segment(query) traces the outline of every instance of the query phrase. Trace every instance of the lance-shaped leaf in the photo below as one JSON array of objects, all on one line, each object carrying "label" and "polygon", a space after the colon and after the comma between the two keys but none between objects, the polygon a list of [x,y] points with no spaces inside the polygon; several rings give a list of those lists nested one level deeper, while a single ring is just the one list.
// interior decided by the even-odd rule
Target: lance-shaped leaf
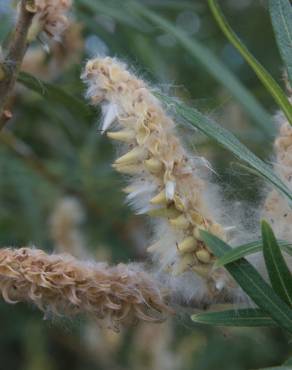
[{"label": "lance-shaped leaf", "polygon": [[[275,320],[279,325],[281,327],[291,333],[292,333],[292,311],[288,305],[283,301],[280,298],[268,284],[263,279],[254,267],[244,259],[241,259],[237,261],[226,265],[225,267],[228,271],[241,287],[256,304],[259,308],[263,310]],[[201,231],[201,235],[204,241],[212,251],[216,257],[220,257],[232,248],[229,245],[215,236],[205,231]]]},{"label": "lance-shaped leaf", "polygon": [[251,118],[255,120],[264,131],[270,136],[273,132],[273,124],[270,116],[260,104],[234,74],[220,60],[214,53],[193,37],[189,36],[181,29],[156,13],[139,4],[136,2],[131,2],[131,8],[135,10],[161,29],[175,37],[180,44],[195,60],[199,62],[202,67],[231,93],[233,97],[239,101],[249,114]]},{"label": "lance-shaped leaf", "polygon": [[[227,264],[235,261],[248,255],[250,255],[257,252],[262,251],[262,248],[263,244],[262,240],[252,242],[234,248],[225,254],[215,262],[215,267],[221,267]],[[281,249],[286,253],[292,256],[292,243],[285,241],[278,241],[278,244]]]},{"label": "lance-shaped leaf", "polygon": [[256,59],[249,51],[233,31],[230,26],[227,22],[216,0],[208,0],[208,3],[213,15],[222,31],[228,39],[239,52],[246,61],[251,67],[256,74],[259,79],[265,87],[269,92],[279,106],[283,111],[292,126],[292,107],[284,92],[278,84],[270,74]]},{"label": "lance-shaped leaf", "polygon": [[275,31],[276,39],[280,52],[283,61],[287,69],[288,77],[292,87],[292,6],[290,0],[269,0],[269,9],[274,30]]},{"label": "lance-shaped leaf", "polygon": [[278,325],[265,311],[258,309],[239,309],[237,310],[229,310],[218,312],[212,312],[196,314],[191,316],[191,318],[194,322],[199,323],[215,326],[250,327],[277,327]]},{"label": "lance-shaped leaf", "polygon": [[262,221],[261,227],[262,231],[263,247],[264,258],[271,283],[276,293],[288,304],[292,307],[292,276],[281,253],[280,248],[277,242],[273,232],[270,226],[266,221]]},{"label": "lance-shaped leaf", "polygon": [[292,200],[292,194],[288,187],[283,183],[281,179],[277,177],[272,168],[255,155],[244,145],[229,131],[198,111],[165,95],[156,92],[155,94],[164,102],[169,106],[173,108],[175,113],[193,126],[197,128],[209,137],[211,137],[241,160],[248,164],[260,176],[267,180],[291,200]]}]

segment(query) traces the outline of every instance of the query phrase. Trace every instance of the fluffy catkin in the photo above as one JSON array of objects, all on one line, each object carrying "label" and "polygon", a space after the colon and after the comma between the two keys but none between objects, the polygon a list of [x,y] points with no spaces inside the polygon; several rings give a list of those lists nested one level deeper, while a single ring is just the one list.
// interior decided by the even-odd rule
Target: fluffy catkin
[{"label": "fluffy catkin", "polygon": [[[274,147],[276,158],[274,166],[275,171],[285,183],[292,192],[292,127],[284,115],[280,113],[276,117],[279,127],[279,132],[274,144]],[[292,230],[291,226],[292,222],[292,210],[286,199],[275,190],[272,190],[268,195],[264,205],[263,217],[270,222],[278,238],[292,242]],[[292,98],[290,97],[290,103],[292,102]]]},{"label": "fluffy catkin", "polygon": [[33,0],[28,2],[27,9],[35,14],[33,21],[28,37],[29,39],[33,39],[40,31],[44,32],[48,37],[58,40],[63,32],[68,26],[68,19],[66,14],[71,7],[71,0]]},{"label": "fluffy catkin", "polygon": [[[224,229],[215,221],[204,199],[207,185],[200,177],[197,163],[185,150],[177,134],[174,121],[166,114],[160,102],[152,93],[146,83],[129,72],[126,65],[112,58],[107,57],[90,60],[87,64],[82,77],[88,85],[87,95],[94,105],[101,104],[103,115],[102,131],[106,131],[108,137],[122,144],[121,155],[115,162],[113,166],[117,171],[129,176],[129,185],[125,190],[128,199],[135,208],[138,214],[146,213],[160,221],[155,222],[156,232],[156,239],[154,243],[148,250],[159,263],[161,269],[173,277],[190,272],[200,278],[194,281],[188,276],[186,280],[182,280],[182,284],[192,285],[191,290],[197,294],[199,289],[203,295],[207,288],[218,291],[226,287],[227,277],[222,271],[212,275],[212,269],[214,257],[202,240],[199,233],[200,229],[205,229],[224,239],[225,235]],[[114,131],[108,132],[114,126]]]},{"label": "fluffy catkin", "polygon": [[50,58],[48,58],[47,51],[38,44],[36,45],[30,46],[25,55],[22,65],[22,70],[44,80],[52,80],[59,77],[73,65],[80,64],[81,56],[83,51],[82,28],[80,24],[72,22],[62,35],[62,42],[55,42],[50,45]]},{"label": "fluffy catkin", "polygon": [[71,316],[83,313],[102,321],[112,328],[118,328],[120,323],[134,318],[147,321],[161,321],[170,310],[164,302],[162,293],[157,282],[136,265],[128,265],[120,264],[111,268],[103,263],[81,262],[69,255],[49,255],[38,249],[25,248],[17,249],[5,248],[0,250],[0,290],[5,301],[9,303],[24,302],[31,302],[44,312],[60,315]]}]

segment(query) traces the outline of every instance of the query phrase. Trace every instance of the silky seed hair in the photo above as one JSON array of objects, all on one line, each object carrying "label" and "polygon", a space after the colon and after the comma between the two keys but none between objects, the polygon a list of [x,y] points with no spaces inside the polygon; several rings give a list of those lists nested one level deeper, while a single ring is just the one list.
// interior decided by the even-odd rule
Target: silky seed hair
[{"label": "silky seed hair", "polygon": [[[106,133],[109,138],[120,144],[119,149],[121,156],[112,164],[115,170],[127,176],[129,185],[124,190],[127,195],[127,199],[133,206],[138,214],[148,214],[155,219],[156,237],[153,244],[147,249],[158,263],[162,271],[173,277],[189,274],[187,279],[182,278],[182,285],[187,281],[192,285],[191,290],[204,294],[207,288],[218,290],[225,288],[228,279],[223,271],[217,271],[214,275],[212,269],[215,258],[200,237],[200,229],[207,230],[223,239],[226,238],[224,230],[214,219],[204,200],[207,184],[200,177],[197,163],[185,150],[177,134],[174,121],[165,112],[160,102],[152,93],[146,83],[128,71],[125,64],[113,58],[98,58],[88,61],[82,77],[88,85],[87,96],[91,101],[93,105],[101,105],[103,116],[101,130]],[[198,278],[194,282],[190,277],[190,272]]]},{"label": "silky seed hair", "polygon": [[164,294],[160,287],[159,283],[142,270],[140,266],[133,264],[127,265],[121,264],[111,267],[104,263],[88,262],[82,262],[67,254],[55,254],[49,255],[39,249],[25,248],[15,249],[4,248],[0,250],[0,291],[6,303],[28,302],[34,304],[48,315],[62,315],[68,317],[80,314],[86,314],[113,329],[118,329],[120,323],[136,319],[154,322],[162,321],[171,311],[164,301]]},{"label": "silky seed hair", "polygon": [[[283,113],[278,113],[276,116],[276,121],[279,127],[278,135],[274,143],[275,157],[274,170],[292,192],[292,127]],[[268,195],[264,204],[263,217],[269,221],[278,238],[292,242],[292,231],[291,227],[292,221],[292,212],[291,207],[288,203],[287,199],[285,198],[275,190],[272,190]],[[289,100],[292,104],[292,98],[290,95]]]}]

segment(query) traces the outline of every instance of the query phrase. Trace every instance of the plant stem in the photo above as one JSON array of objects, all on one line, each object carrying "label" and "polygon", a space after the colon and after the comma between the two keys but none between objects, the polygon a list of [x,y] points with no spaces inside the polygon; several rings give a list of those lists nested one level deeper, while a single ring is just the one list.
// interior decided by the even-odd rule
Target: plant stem
[{"label": "plant stem", "polygon": [[19,14],[15,29],[8,45],[7,52],[5,56],[3,61],[0,61],[0,123],[0,131],[7,121],[3,117],[2,113],[4,109],[10,94],[15,84],[16,78],[23,59],[28,45],[27,38],[28,31],[32,22],[33,17],[34,13],[28,10],[27,4],[27,0],[21,0],[20,5]]}]

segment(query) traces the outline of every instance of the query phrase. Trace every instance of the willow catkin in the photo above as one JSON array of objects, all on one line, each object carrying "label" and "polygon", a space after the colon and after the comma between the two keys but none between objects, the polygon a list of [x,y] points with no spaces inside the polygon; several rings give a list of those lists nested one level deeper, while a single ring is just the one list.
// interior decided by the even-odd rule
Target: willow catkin
[{"label": "willow catkin", "polygon": [[44,32],[48,38],[52,38],[58,40],[62,34],[69,24],[67,14],[70,9],[72,4],[72,0],[32,0],[27,3],[26,8],[31,12],[35,13],[32,25],[28,35],[28,39],[32,39],[40,32]]},{"label": "willow catkin", "polygon": [[66,32],[62,33],[62,42],[55,42],[50,45],[50,59],[46,50],[38,44],[29,47],[25,55],[22,64],[22,71],[27,72],[38,78],[46,80],[53,80],[62,75],[74,65],[80,64],[82,53],[84,49],[84,43],[82,37],[82,28],[81,23],[71,22],[66,29]]},{"label": "willow catkin", "polygon": [[[107,57],[91,60],[87,63],[83,76],[88,86],[87,95],[94,105],[101,104],[103,113],[102,131],[106,131],[108,137],[122,144],[121,150],[122,154],[115,162],[113,166],[117,171],[128,176],[130,184],[125,190],[128,199],[136,209],[139,214],[145,213],[159,220],[155,223],[156,231],[156,241],[148,250],[159,263],[162,269],[169,272],[173,277],[190,271],[202,277],[205,282],[211,278],[214,257],[200,237],[200,230],[204,229],[224,239],[225,235],[224,229],[215,221],[204,199],[207,185],[201,178],[196,160],[190,156],[184,148],[175,130],[175,123],[165,112],[161,104],[152,93],[146,83],[129,72],[126,65],[112,58]],[[226,286],[226,274],[217,272],[213,288],[220,290]],[[116,130],[108,132],[114,126]],[[196,287],[191,282],[193,291]]]},{"label": "willow catkin", "polygon": [[15,303],[20,301],[33,303],[44,312],[60,315],[71,316],[84,313],[104,322],[111,328],[118,328],[119,323],[132,319],[138,319],[148,321],[161,321],[170,310],[164,302],[163,296],[158,283],[138,266],[121,264],[111,267],[103,263],[85,262],[79,261],[67,254],[57,255],[49,255],[39,249],[23,248],[17,249],[5,248],[0,250],[0,290],[5,301],[9,303]]}]

